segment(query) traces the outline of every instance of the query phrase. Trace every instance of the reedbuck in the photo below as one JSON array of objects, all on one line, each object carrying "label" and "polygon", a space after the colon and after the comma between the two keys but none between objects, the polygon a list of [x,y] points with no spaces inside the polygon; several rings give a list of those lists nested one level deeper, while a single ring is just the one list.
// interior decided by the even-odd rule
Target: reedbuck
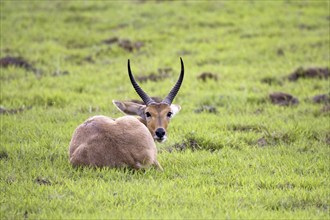
[{"label": "reedbuck", "polygon": [[70,162],[75,166],[83,165],[100,167],[104,166],[113,167],[130,167],[136,169],[145,168],[152,165],[161,170],[163,169],[157,160],[157,149],[154,140],[161,142],[165,141],[167,137],[166,130],[170,120],[174,115],[180,111],[181,107],[178,105],[171,104],[179,90],[183,80],[184,74],[184,65],[181,57],[181,72],[178,80],[175,85],[163,101],[157,102],[148,96],[141,88],[135,80],[131,71],[129,59],[128,61],[128,72],[130,80],[135,90],[144,102],[144,104],[140,104],[127,101],[123,102],[114,100],[113,102],[117,108],[125,114],[138,116],[137,118],[132,116],[125,116],[115,119],[104,116],[95,116],[88,119],[82,124],[77,127],[71,140],[69,150]]}]

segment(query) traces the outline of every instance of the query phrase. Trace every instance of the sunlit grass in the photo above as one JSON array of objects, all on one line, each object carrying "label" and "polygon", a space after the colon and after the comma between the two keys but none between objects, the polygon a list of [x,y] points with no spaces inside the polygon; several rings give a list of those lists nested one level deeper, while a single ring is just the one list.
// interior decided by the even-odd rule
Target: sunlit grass
[{"label": "sunlit grass", "polygon": [[[321,110],[326,104],[314,104],[311,97],[321,94],[330,94],[329,79],[300,79],[294,83],[286,79],[298,67],[329,67],[329,5],[328,1],[206,2],[139,2],[66,1],[48,2],[21,2],[1,1],[1,56],[21,56],[39,71],[31,71],[16,67],[2,68],[0,73],[1,87],[0,106],[8,110],[22,109],[18,114],[1,114],[0,175],[0,217],[6,219],[29,218],[69,219],[73,218],[100,219],[156,218],[161,219],[187,218],[192,219],[328,219],[330,202],[329,165],[329,149],[330,135],[329,112]],[[182,109],[169,125],[169,141],[157,145],[159,150],[158,159],[164,169],[164,173],[152,169],[136,172],[125,169],[109,169],[71,168],[68,159],[68,146],[74,129],[88,117],[101,114],[116,118],[122,115],[112,104],[112,99],[121,100],[134,99],[138,97],[128,80],[126,65],[129,58],[135,76],[157,73],[158,68],[172,68],[167,79],[155,82],[148,81],[140,84],[150,95],[165,97],[178,77],[180,66],[179,57],[183,58],[186,71],[184,82],[175,102],[181,105]],[[271,104],[268,94],[279,91],[289,93],[300,100],[297,106],[278,106]],[[113,37],[143,42],[144,46],[130,53],[115,43],[108,45],[102,42]],[[218,75],[218,80],[201,81],[197,77],[205,71]],[[266,78],[273,83],[262,82]]]}]

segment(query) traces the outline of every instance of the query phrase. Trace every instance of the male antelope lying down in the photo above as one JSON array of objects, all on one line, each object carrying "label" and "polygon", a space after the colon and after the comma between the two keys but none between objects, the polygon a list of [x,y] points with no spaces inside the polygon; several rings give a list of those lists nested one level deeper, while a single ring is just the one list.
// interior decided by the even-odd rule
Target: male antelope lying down
[{"label": "male antelope lying down", "polygon": [[69,149],[70,161],[74,166],[84,165],[100,167],[104,166],[113,167],[130,167],[136,169],[145,168],[152,165],[161,170],[163,169],[157,160],[157,149],[154,140],[161,142],[165,141],[167,137],[166,130],[170,119],[182,108],[178,105],[171,104],[179,90],[183,80],[184,74],[184,65],[181,57],[181,72],[178,80],[166,98],[160,102],[156,102],[145,93],[136,82],[131,72],[130,63],[128,59],[128,72],[130,80],[134,88],[145,104],[143,105],[131,102],[112,101],[119,110],[128,115],[134,115],[138,116],[137,118],[132,116],[125,116],[115,119],[110,118],[106,116],[95,116],[88,119],[82,124],[77,127],[71,140]]}]

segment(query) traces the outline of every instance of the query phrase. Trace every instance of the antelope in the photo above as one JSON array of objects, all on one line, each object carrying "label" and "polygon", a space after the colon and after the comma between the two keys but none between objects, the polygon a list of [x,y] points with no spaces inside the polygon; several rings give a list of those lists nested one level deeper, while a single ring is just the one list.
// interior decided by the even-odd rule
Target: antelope
[{"label": "antelope", "polygon": [[69,151],[70,163],[74,166],[88,166],[101,167],[105,166],[112,167],[129,167],[135,169],[147,168],[152,165],[158,169],[163,170],[157,159],[157,149],[154,141],[163,142],[167,139],[167,134],[166,130],[171,118],[179,112],[181,107],[172,103],[180,88],[184,77],[184,64],[180,57],[181,65],[181,72],[178,80],[167,96],[161,102],[157,102],[146,94],[138,84],[135,79],[131,71],[130,64],[130,60],[128,60],[128,74],[132,85],[137,93],[141,98],[144,104],[140,104],[130,101],[119,101],[113,100],[113,104],[122,112],[127,115],[116,119],[100,115],[91,117],[76,128],[70,142]]}]

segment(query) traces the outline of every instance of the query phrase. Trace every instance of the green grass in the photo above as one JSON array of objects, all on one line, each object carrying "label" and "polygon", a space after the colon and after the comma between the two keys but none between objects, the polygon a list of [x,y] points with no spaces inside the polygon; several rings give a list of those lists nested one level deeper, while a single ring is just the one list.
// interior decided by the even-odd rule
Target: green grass
[{"label": "green grass", "polygon": [[[330,94],[330,79],[300,79],[293,83],[284,78],[299,67],[330,67],[329,15],[329,1],[250,1],[246,2],[202,1],[171,2],[115,1],[7,1],[1,0],[1,56],[21,56],[38,69],[35,73],[17,67],[1,68],[1,90],[0,105],[7,109],[25,109],[18,114],[1,114],[0,175],[0,219],[69,219],[74,218],[97,219],[144,219],[148,218],[169,219],[329,219],[330,194],[329,171],[330,114],[321,110],[324,105],[311,102],[312,97],[319,94]],[[127,77],[127,59],[131,59],[132,71],[138,76],[157,72],[157,68],[173,68],[168,79],[156,82],[140,83],[149,95],[165,97],[178,76],[180,67],[179,56],[184,60],[186,72],[184,82],[175,102],[181,105],[182,109],[169,125],[169,140],[163,144],[157,144],[159,151],[158,159],[164,169],[164,173],[151,169],[141,172],[122,169],[109,169],[71,168],[68,159],[68,146],[74,129],[88,117],[100,114],[116,117],[123,115],[112,105],[112,100],[138,99]],[[297,106],[282,107],[271,104],[268,94],[279,91],[289,93],[300,99]],[[139,50],[128,52],[116,44],[106,45],[102,41],[114,37],[144,42],[144,46]],[[196,77],[203,72],[217,73],[218,81],[201,82]],[[195,113],[202,105],[213,106],[218,113]],[[276,82],[270,85],[262,82],[267,77]],[[263,146],[257,145],[261,137],[267,143]]]}]

